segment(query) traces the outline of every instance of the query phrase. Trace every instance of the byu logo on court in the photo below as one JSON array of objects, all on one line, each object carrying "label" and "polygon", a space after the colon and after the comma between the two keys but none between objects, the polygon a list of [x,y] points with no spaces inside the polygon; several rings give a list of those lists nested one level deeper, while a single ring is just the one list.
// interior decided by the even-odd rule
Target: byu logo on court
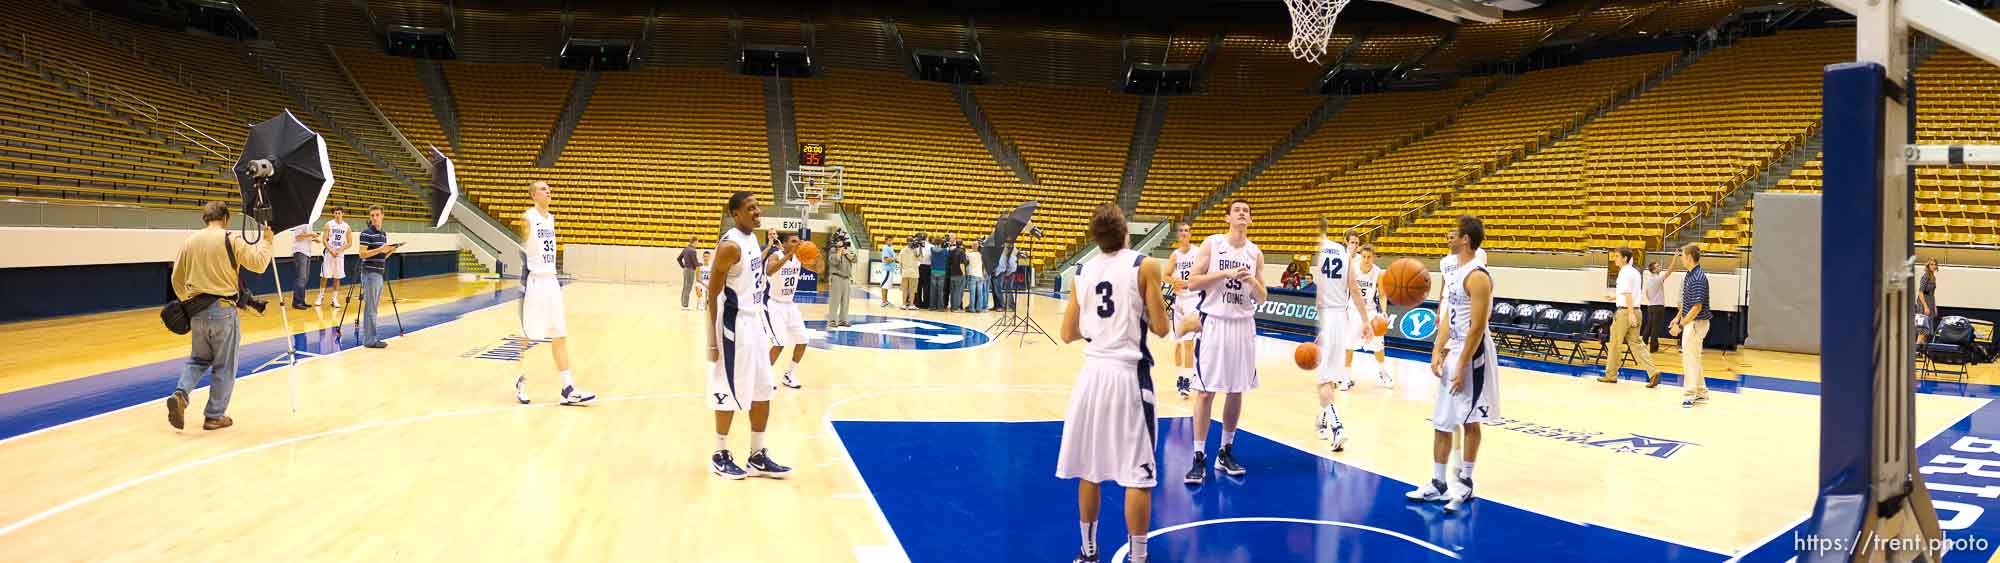
[{"label": "byu logo on court", "polygon": [[1406,338],[1421,340],[1430,339],[1436,331],[1436,313],[1430,308],[1415,308],[1404,313],[1398,325],[1399,330]]},{"label": "byu logo on court", "polygon": [[947,350],[971,348],[991,342],[991,337],[983,331],[940,321],[868,316],[857,316],[852,319],[853,324],[828,330],[824,321],[807,321],[809,329],[825,332],[825,341],[831,345],[890,350]]}]

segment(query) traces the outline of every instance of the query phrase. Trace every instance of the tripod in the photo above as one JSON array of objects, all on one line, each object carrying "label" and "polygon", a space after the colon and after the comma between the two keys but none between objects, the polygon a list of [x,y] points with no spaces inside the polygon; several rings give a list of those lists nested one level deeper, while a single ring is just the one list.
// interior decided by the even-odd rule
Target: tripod
[{"label": "tripod", "polygon": [[[1032,318],[1032,292],[1027,289],[1032,286],[1033,277],[1024,275],[1024,282],[1020,287],[1003,290],[1004,294],[1011,296],[1018,305],[1011,307],[986,330],[997,340],[1008,335],[1017,335],[1021,337],[1020,344],[1024,345],[1028,335],[1037,334],[1044,336],[1053,344],[1057,343],[1052,336]],[[1029,255],[1032,256],[1033,243],[1031,238],[1029,244]]]},{"label": "tripod", "polygon": [[[388,302],[391,306],[398,328],[398,336],[402,336],[405,332],[401,319],[393,284],[389,283],[386,274],[386,264],[385,262],[384,279],[383,284],[389,296]],[[348,285],[346,292],[342,299],[342,311],[340,320],[335,325],[344,324],[347,311],[352,310],[347,304],[352,303],[354,299],[356,290],[360,283]],[[356,334],[360,335],[361,312],[356,312],[355,328]],[[364,261],[362,270],[364,278],[368,273]]]}]

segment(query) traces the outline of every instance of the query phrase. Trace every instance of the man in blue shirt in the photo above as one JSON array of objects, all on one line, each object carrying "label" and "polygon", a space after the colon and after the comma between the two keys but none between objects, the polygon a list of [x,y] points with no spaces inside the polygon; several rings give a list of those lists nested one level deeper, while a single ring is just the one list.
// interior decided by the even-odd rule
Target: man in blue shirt
[{"label": "man in blue shirt", "polygon": [[1702,347],[1713,315],[1709,308],[1709,285],[1704,271],[1700,266],[1700,249],[1698,244],[1690,243],[1680,249],[1679,261],[1687,271],[1684,277],[1679,314],[1674,318],[1670,327],[1670,334],[1679,335],[1685,376],[1682,406],[1686,408],[1709,399],[1701,362]]},{"label": "man in blue shirt", "polygon": [[369,226],[360,234],[363,293],[364,305],[362,318],[361,339],[365,347],[378,349],[387,347],[386,343],[379,339],[376,326],[377,310],[383,289],[386,270],[386,257],[397,250],[397,246],[390,245],[386,233],[382,229],[383,209],[378,205],[369,207]]},{"label": "man in blue shirt", "polygon": [[928,294],[929,298],[928,305],[929,310],[943,311],[948,308],[947,298],[949,279],[947,268],[949,260],[951,239],[947,234],[943,239],[931,245],[929,259],[931,283]]}]

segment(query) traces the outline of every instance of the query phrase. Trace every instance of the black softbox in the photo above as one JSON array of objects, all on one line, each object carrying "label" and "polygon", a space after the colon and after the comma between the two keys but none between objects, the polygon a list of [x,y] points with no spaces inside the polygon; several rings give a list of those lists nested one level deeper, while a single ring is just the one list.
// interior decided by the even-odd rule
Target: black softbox
[{"label": "black softbox", "polygon": [[282,231],[311,222],[320,215],[334,182],[325,140],[303,124],[288,110],[274,118],[252,126],[242,152],[233,170],[238,180],[244,212],[269,225],[273,231]]},{"label": "black softbox", "polygon": [[459,189],[453,162],[436,147],[432,145],[430,162],[431,166],[431,180],[426,192],[430,215],[434,220],[434,228],[441,228],[448,219],[459,193]]}]

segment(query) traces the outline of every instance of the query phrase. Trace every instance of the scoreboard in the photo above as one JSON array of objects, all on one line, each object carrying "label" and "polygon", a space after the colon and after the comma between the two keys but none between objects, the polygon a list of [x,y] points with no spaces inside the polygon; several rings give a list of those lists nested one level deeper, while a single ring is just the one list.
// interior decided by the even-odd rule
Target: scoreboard
[{"label": "scoreboard", "polygon": [[818,143],[803,143],[800,148],[800,152],[799,161],[802,166],[825,166],[826,149],[824,144]]}]

